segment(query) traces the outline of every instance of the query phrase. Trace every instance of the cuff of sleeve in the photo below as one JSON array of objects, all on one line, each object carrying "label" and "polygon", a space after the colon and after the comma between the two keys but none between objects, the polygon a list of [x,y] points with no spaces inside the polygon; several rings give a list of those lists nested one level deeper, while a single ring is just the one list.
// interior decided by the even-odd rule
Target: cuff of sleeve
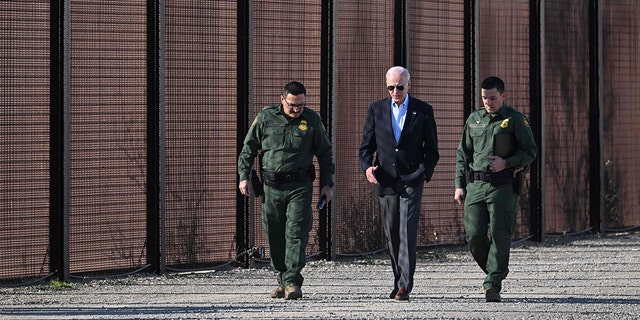
[{"label": "cuff of sleeve", "polygon": [[508,158],[506,159],[505,160],[505,167],[508,168],[506,169],[511,168],[515,166],[513,162],[512,158]]}]

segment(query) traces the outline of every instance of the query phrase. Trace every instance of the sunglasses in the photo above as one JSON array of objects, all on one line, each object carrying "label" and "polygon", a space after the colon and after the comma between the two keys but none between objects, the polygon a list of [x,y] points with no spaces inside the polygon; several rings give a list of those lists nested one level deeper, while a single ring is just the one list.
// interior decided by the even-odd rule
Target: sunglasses
[{"label": "sunglasses", "polygon": [[387,86],[388,91],[393,91],[395,89],[399,90],[397,91],[402,91],[406,88],[402,85],[397,85],[399,86]]}]

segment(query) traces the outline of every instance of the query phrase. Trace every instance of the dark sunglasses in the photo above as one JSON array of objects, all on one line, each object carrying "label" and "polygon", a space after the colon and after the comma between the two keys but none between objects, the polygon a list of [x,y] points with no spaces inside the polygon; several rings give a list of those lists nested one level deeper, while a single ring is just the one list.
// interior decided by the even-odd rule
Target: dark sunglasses
[{"label": "dark sunglasses", "polygon": [[397,91],[402,91],[406,88],[402,85],[397,85],[399,86],[387,86],[388,91],[393,91],[395,89],[399,90]]}]

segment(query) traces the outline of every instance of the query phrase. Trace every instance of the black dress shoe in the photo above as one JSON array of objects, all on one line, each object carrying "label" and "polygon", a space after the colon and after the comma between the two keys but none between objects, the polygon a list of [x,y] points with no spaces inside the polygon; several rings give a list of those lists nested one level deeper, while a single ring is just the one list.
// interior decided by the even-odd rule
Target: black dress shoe
[{"label": "black dress shoe", "polygon": [[409,300],[409,293],[407,292],[405,288],[400,288],[396,294],[394,298],[396,300]]},{"label": "black dress shoe", "polygon": [[394,289],[389,296],[390,299],[395,299],[395,297],[398,291],[398,289]]}]

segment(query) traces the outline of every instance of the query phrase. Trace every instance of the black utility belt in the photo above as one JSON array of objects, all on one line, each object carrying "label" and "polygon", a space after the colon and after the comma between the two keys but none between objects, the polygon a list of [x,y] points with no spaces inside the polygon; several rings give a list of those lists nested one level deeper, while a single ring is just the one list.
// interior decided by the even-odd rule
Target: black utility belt
[{"label": "black utility belt", "polygon": [[471,175],[472,181],[470,182],[480,181],[489,182],[494,187],[509,183],[513,180],[513,170],[507,169],[499,172],[492,172],[488,173],[476,171],[473,171]]},{"label": "black utility belt", "polygon": [[276,172],[262,171],[263,175],[264,183],[270,186],[273,186],[288,183],[299,182],[303,182],[309,179],[314,180],[315,178],[315,170],[312,165],[309,169],[300,169],[299,171],[291,173],[285,172]]},{"label": "black utility belt", "polygon": [[479,181],[490,182],[491,180],[491,173],[487,173],[475,171],[473,173],[473,181]]}]

